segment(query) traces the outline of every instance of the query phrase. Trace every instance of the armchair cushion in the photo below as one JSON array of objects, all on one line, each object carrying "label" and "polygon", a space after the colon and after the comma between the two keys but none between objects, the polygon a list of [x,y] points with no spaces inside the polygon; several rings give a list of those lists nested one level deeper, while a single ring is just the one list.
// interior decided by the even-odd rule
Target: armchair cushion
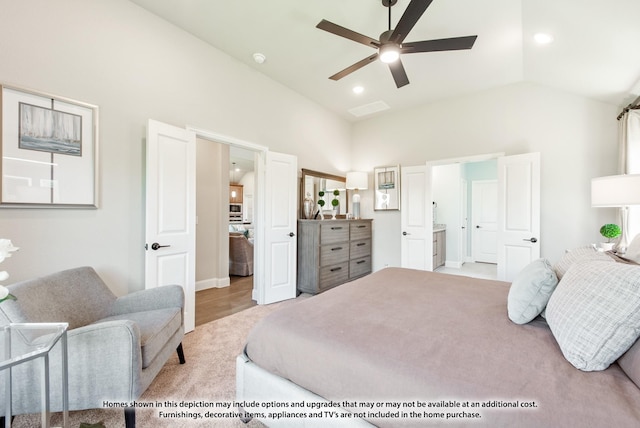
[{"label": "armchair cushion", "polygon": [[148,311],[129,313],[108,317],[101,320],[97,323],[122,320],[129,320],[136,324],[139,330],[142,358],[142,368],[145,369],[150,365],[172,336],[178,331],[182,324],[182,320],[180,308],[169,308],[165,309],[157,309]]}]

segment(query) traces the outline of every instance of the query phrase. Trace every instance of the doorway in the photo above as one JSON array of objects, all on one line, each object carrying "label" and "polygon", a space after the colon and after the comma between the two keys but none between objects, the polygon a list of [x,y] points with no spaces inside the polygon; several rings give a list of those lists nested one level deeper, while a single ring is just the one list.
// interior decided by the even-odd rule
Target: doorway
[{"label": "doorway", "polygon": [[431,179],[433,206],[433,224],[445,229],[446,243],[445,265],[436,269],[440,272],[461,274],[486,278],[491,277],[495,278],[497,274],[496,262],[498,245],[496,237],[498,204],[497,195],[497,159],[492,159],[481,160],[459,161],[435,165],[431,169]]},{"label": "doorway", "polygon": [[[224,317],[256,305],[253,295],[255,216],[253,203],[255,192],[255,152],[244,148],[232,146],[209,139],[197,138],[196,189],[196,297],[195,322],[196,326]],[[232,211],[231,206],[237,209]]]}]

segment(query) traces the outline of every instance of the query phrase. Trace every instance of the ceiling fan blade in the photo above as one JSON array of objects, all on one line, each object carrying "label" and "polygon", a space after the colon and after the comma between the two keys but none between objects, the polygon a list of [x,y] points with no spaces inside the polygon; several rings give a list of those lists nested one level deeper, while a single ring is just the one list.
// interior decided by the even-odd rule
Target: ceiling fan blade
[{"label": "ceiling fan blade", "polygon": [[389,64],[389,68],[396,84],[397,88],[400,88],[408,84],[409,84],[409,80],[402,63],[400,59],[394,62]]},{"label": "ceiling fan blade", "polygon": [[360,61],[329,77],[329,79],[336,80],[336,81],[348,75],[357,70],[374,61],[378,58],[378,53],[376,53]]},{"label": "ceiling fan blade", "polygon": [[391,35],[389,41],[399,44],[403,41],[432,2],[432,0],[412,0],[405,11]]},{"label": "ceiling fan blade", "polygon": [[401,54],[441,51],[463,50],[472,48],[477,38],[477,34],[472,36],[450,38],[413,42],[403,43],[401,50]]},{"label": "ceiling fan blade", "polygon": [[321,22],[316,25],[316,28],[326,31],[331,33],[351,40],[377,49],[380,45],[380,42],[367,36],[361,34],[331,22],[323,19]]}]

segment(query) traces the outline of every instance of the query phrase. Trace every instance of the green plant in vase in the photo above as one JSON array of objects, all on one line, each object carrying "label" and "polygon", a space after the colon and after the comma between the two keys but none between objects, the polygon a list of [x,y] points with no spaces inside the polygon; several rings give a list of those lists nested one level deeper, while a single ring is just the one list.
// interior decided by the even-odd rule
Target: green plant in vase
[{"label": "green plant in vase", "polygon": [[332,209],[332,219],[336,219],[336,215],[338,210],[339,202],[338,196],[340,195],[340,191],[336,188],[333,192],[334,197],[331,202],[333,208]]},{"label": "green plant in vase", "polygon": [[603,250],[608,251],[613,249],[614,243],[611,242],[611,240],[616,238],[621,235],[621,230],[619,226],[615,224],[604,224],[600,229],[600,233],[603,237],[607,238],[607,243],[601,243],[600,246]]},{"label": "green plant in vase", "polygon": [[325,192],[323,191],[321,191],[318,193],[319,197],[318,204],[320,208],[319,207],[319,211],[320,219],[322,220],[324,219],[323,210],[323,208],[325,204],[325,202],[323,198],[325,194]]}]

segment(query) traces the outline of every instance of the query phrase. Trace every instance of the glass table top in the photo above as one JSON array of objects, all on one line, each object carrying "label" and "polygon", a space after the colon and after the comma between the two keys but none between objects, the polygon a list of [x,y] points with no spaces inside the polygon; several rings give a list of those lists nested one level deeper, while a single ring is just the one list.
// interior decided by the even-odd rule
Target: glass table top
[{"label": "glass table top", "polygon": [[4,369],[41,356],[49,352],[62,336],[68,328],[68,323],[12,323],[0,327],[0,370]]}]

